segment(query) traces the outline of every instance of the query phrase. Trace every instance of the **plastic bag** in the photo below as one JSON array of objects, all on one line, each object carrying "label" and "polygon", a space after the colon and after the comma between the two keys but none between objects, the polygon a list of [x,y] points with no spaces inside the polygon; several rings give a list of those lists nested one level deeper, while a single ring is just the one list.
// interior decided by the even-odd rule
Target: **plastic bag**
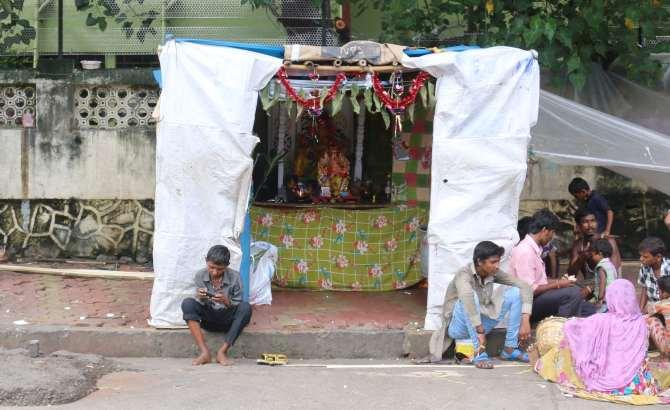
[{"label": "plastic bag", "polygon": [[252,266],[250,277],[249,303],[253,305],[269,305],[272,301],[271,283],[275,272],[278,255],[278,248],[271,244],[266,242],[254,242],[251,244]]}]

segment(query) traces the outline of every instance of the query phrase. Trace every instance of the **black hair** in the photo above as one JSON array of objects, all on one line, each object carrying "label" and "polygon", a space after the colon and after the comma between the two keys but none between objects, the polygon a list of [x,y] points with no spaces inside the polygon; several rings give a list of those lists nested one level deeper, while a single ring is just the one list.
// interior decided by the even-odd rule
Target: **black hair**
[{"label": "black hair", "polygon": [[648,252],[654,256],[660,255],[664,257],[666,249],[664,242],[660,238],[656,237],[647,237],[641,242],[638,248],[639,252]]},{"label": "black hair", "polygon": [[591,249],[594,252],[600,253],[603,257],[607,258],[612,257],[613,249],[608,239],[598,239],[592,244]]},{"label": "black hair", "polygon": [[480,261],[484,261],[490,258],[495,256],[502,257],[504,253],[504,248],[490,241],[482,241],[476,245],[474,250],[473,257],[473,261],[476,267]]},{"label": "black hair", "polygon": [[670,276],[661,276],[661,277],[657,279],[657,283],[660,290],[663,291],[670,293]]},{"label": "black hair", "polygon": [[539,232],[545,228],[553,231],[557,230],[560,224],[559,218],[552,212],[549,209],[545,208],[535,212],[532,217],[532,221],[530,223],[528,227],[528,232],[531,234],[535,234]]},{"label": "black hair", "polygon": [[580,224],[583,218],[584,218],[589,215],[595,215],[592,211],[585,207],[580,207],[575,211],[574,218],[576,224]]},{"label": "black hair", "polygon": [[528,233],[528,229],[531,222],[533,218],[531,216],[527,216],[522,218],[518,221],[517,228],[518,233],[520,239],[523,240]]},{"label": "black hair", "polygon": [[230,262],[230,253],[227,247],[222,245],[216,245],[211,247],[207,253],[206,257],[206,261],[211,262],[218,265],[228,266]]},{"label": "black hair", "polygon": [[590,190],[590,187],[586,180],[582,178],[578,177],[574,178],[573,178],[568,187],[569,192],[573,195],[582,191],[586,190],[586,191]]}]

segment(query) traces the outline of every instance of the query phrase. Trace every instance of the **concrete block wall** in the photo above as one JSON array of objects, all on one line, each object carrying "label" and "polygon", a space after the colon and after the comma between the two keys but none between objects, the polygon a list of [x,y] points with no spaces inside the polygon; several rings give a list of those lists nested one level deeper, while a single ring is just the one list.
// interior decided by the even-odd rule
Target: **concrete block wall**
[{"label": "concrete block wall", "polygon": [[[44,78],[29,70],[0,71],[0,102],[9,100],[3,95],[3,90],[12,93],[23,88],[34,89],[35,127],[23,129],[20,118],[7,118],[0,127],[0,246],[7,246],[12,254],[53,257],[113,255],[131,257],[142,262],[150,259],[153,228],[153,205],[155,173],[155,125],[147,123],[151,113],[145,101],[131,93],[137,88],[150,95],[154,106],[157,89],[149,69],[137,70],[111,70],[77,71],[66,78]],[[82,90],[96,94],[82,99]]]}]

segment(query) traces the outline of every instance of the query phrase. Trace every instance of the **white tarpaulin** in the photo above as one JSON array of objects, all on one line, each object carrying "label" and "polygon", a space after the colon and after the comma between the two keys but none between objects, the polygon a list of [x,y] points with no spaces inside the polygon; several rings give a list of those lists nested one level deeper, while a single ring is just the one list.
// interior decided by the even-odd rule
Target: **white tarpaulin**
[{"label": "white tarpaulin", "polygon": [[243,50],[171,40],[160,51],[162,86],[160,115],[157,133],[155,215],[154,249],[153,253],[155,276],[150,306],[151,316],[150,324],[157,327],[184,325],[180,307],[181,301],[194,293],[193,276],[196,270],[204,267],[204,258],[208,248],[218,243],[226,245],[231,249],[231,265],[237,269],[241,255],[237,241],[243,225],[249,197],[253,163],[251,156],[258,139],[252,132],[259,89],[265,86],[282,64],[281,59]]},{"label": "white tarpaulin", "polygon": [[531,149],[534,154],[562,165],[580,165],[603,166],[670,195],[670,138],[665,135],[619,118],[571,101],[543,90],[540,95],[540,110],[538,122],[532,131]]},{"label": "white tarpaulin", "polygon": [[490,240],[504,247],[507,255],[518,239],[516,227],[520,194],[525,181],[527,150],[531,128],[537,120],[539,88],[539,68],[533,52],[506,47],[494,47],[485,49],[474,49],[461,52],[447,52],[403,59],[403,65],[426,70],[437,78],[436,98],[437,102],[433,130],[430,213],[428,239],[430,245],[429,266],[429,285],[425,329],[434,330],[440,327],[443,301],[446,288],[456,271],[471,261],[474,247],[479,241]]}]

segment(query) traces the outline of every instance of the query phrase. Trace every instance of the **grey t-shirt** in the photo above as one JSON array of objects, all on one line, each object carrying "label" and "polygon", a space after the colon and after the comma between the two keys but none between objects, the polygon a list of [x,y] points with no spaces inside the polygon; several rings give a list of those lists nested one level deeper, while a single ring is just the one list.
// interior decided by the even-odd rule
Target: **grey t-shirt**
[{"label": "grey t-shirt", "polygon": [[[222,294],[228,297],[232,305],[238,305],[242,300],[242,287],[239,273],[233,269],[227,268],[223,276],[220,287],[214,287],[211,281],[210,275],[206,268],[197,271],[195,275],[195,282],[196,288],[204,288],[208,291],[214,294]],[[226,309],[225,305],[213,301],[209,299],[200,299],[201,303],[210,304],[216,309]]]}]

